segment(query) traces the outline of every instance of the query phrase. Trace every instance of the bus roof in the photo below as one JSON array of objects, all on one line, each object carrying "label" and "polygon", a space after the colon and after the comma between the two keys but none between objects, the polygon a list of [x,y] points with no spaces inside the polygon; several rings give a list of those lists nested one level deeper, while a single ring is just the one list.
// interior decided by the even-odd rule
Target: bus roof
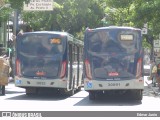
[{"label": "bus roof", "polygon": [[112,29],[127,29],[136,30],[140,30],[142,29],[132,27],[120,26],[109,26],[107,27],[100,27],[92,29],[87,28],[86,30],[99,30]]},{"label": "bus roof", "polygon": [[71,36],[72,36],[72,35],[66,32],[56,31],[36,31],[32,32],[25,32],[22,34],[35,34],[33,33],[40,34],[45,33],[48,34],[46,33],[51,34],[56,34],[68,36],[68,35]]},{"label": "bus roof", "polygon": [[[25,32],[22,34],[21,35],[25,34],[23,35],[31,34],[54,34],[61,35],[68,36],[70,42],[73,42],[80,45],[85,45],[82,43],[84,42],[75,38],[74,37],[74,36],[66,32],[58,31],[35,31],[33,32]],[[74,39],[73,40],[73,38],[74,38]]]}]

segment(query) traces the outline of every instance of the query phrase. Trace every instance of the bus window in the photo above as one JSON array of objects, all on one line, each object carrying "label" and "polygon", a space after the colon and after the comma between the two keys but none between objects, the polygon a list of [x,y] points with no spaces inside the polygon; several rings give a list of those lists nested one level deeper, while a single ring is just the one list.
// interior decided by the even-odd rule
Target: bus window
[{"label": "bus window", "polygon": [[106,52],[104,53],[108,52],[106,53],[115,52],[125,52],[125,51],[121,45],[115,40],[116,39],[112,37],[108,31],[101,31],[97,32],[89,33],[90,34],[89,36],[91,37],[87,37],[91,40],[89,42],[91,52]]},{"label": "bus window", "polygon": [[44,55],[51,55],[49,56],[56,54],[61,54],[63,51],[63,47],[62,43],[54,43],[50,41],[54,41],[52,40],[56,38],[52,37],[52,39],[50,38],[47,37],[49,36],[36,36],[38,37],[31,35],[33,36],[27,36],[22,39],[22,43],[23,49],[22,47],[22,52],[32,55],[41,55],[39,54]]}]

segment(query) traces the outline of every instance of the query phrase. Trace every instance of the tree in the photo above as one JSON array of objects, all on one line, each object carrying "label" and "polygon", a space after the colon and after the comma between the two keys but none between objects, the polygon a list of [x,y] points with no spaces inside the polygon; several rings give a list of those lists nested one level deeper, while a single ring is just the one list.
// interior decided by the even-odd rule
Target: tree
[{"label": "tree", "polygon": [[5,0],[8,1],[10,3],[12,8],[15,9],[22,10],[24,2],[28,3],[30,0]]},{"label": "tree", "polygon": [[158,0],[119,0],[121,1],[113,0],[106,0],[107,5],[108,5],[105,11],[108,15],[109,16],[109,20],[115,25],[124,25],[131,26],[139,28],[143,28],[144,24],[147,23],[149,28],[148,37],[145,35],[143,43],[144,46],[151,46],[148,44],[150,44],[147,39],[149,37],[154,37],[154,39],[157,38],[157,37],[160,32],[159,28],[160,26],[160,17],[159,9],[160,11],[159,5],[160,7],[160,1]]},{"label": "tree", "polygon": [[[42,29],[45,30],[51,30],[66,31],[74,35],[76,35],[82,38],[82,30],[83,32],[85,28],[88,27],[92,28],[102,26],[101,20],[104,16],[104,12],[102,7],[98,0],[54,0],[54,9],[53,11],[49,11],[29,12],[22,12],[22,17],[24,21],[25,21],[33,27],[33,29],[38,30]],[[100,0],[102,1],[104,0]]]},{"label": "tree", "polygon": [[3,5],[7,4],[8,3],[7,0],[3,0],[2,2],[0,0],[0,3],[2,3],[2,6],[0,4],[0,8],[1,6],[0,15],[0,23],[2,21],[6,21],[8,18],[9,14],[11,10],[11,9],[7,7],[3,7]]},{"label": "tree", "polygon": [[158,36],[160,32],[160,28],[159,30],[160,24],[160,19],[159,15],[160,17],[159,9],[160,11],[159,5],[160,7],[160,1],[158,0],[151,0],[153,1],[149,0],[136,0],[135,6],[136,4],[136,8],[135,10],[137,14],[135,14],[135,21],[140,21],[136,23],[138,24],[136,25],[141,25],[145,22],[148,23],[149,27],[149,28],[151,31],[154,37],[158,37]]},{"label": "tree", "polygon": [[[104,25],[105,25],[104,23],[108,23],[106,25],[117,25],[122,26],[120,25],[132,26],[136,27],[141,28],[143,27],[144,23],[148,23],[150,31],[150,35],[151,34],[156,38],[157,38],[160,31],[159,26],[160,28],[160,11],[159,13],[160,7],[160,1],[158,0],[103,0],[54,0],[54,9],[53,11],[49,11],[29,12],[23,11],[23,2],[28,2],[31,0],[5,0],[5,1],[10,3],[13,9],[17,9],[21,12],[21,16],[24,21],[25,21],[36,30],[41,30],[39,29],[47,30],[51,30],[66,31],[70,33],[78,36],[82,36],[83,32],[87,26],[91,28],[100,27]],[[102,22],[103,19],[105,21],[102,23]]]}]

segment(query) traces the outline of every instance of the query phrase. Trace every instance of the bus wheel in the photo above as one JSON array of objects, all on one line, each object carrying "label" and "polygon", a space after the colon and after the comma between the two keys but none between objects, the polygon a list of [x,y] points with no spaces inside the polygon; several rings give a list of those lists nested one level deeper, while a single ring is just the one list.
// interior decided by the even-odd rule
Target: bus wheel
[{"label": "bus wheel", "polygon": [[95,100],[96,96],[96,93],[93,91],[89,91],[89,99],[91,100]]},{"label": "bus wheel", "polygon": [[142,100],[143,96],[143,91],[141,90],[134,90],[133,93],[134,99],[137,100]]},{"label": "bus wheel", "polygon": [[4,85],[0,86],[1,91],[0,89],[2,95],[5,95],[5,85]]},{"label": "bus wheel", "polygon": [[65,95],[65,94],[67,90],[68,89],[59,89],[59,91],[61,95]]},{"label": "bus wheel", "polygon": [[73,89],[67,92],[68,97],[69,96],[75,95],[74,94],[74,89]]},{"label": "bus wheel", "polygon": [[77,91],[79,91],[77,92],[81,91],[81,87],[82,86],[78,87]]},{"label": "bus wheel", "polygon": [[26,88],[26,95],[33,95],[38,94],[38,89],[36,88]]}]

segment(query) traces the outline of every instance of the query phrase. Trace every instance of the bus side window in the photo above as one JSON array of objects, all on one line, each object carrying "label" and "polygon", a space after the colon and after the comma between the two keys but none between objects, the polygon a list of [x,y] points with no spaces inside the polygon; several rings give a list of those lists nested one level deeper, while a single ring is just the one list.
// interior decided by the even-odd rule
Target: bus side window
[{"label": "bus side window", "polygon": [[80,50],[80,62],[84,61],[83,60],[83,48],[81,46],[79,52]]},{"label": "bus side window", "polygon": [[73,43],[72,48],[72,60],[74,63],[75,59],[75,45]]}]

